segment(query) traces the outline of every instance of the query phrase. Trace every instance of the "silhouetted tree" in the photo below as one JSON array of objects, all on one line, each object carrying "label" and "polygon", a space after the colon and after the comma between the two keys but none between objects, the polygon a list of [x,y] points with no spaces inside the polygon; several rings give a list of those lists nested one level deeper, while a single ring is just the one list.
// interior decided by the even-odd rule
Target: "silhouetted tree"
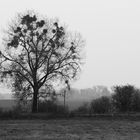
[{"label": "silhouetted tree", "polygon": [[139,112],[140,110],[140,90],[139,89],[135,89],[135,91],[131,98],[131,110],[137,112]]},{"label": "silhouetted tree", "polygon": [[92,100],[90,104],[90,113],[109,113],[111,109],[111,98],[107,96],[102,96],[102,97]]},{"label": "silhouetted tree", "polygon": [[33,13],[29,13],[24,15],[20,14],[13,24],[9,28],[7,32],[7,37],[4,41],[5,47],[0,53],[2,66],[1,70],[2,74],[2,78],[11,79],[12,86],[14,91],[22,98],[26,98],[30,97],[33,101],[32,106],[32,112],[37,112],[37,107],[38,97],[41,96],[39,91],[43,86],[48,84],[50,85],[52,81],[58,81],[56,80],[66,81],[75,78],[80,69],[81,59],[81,49],[83,45],[83,41],[78,33],[74,35],[74,36],[66,31],[63,27],[59,25],[59,23],[53,20],[48,20],[40,17]]},{"label": "silhouetted tree", "polygon": [[113,89],[114,93],[112,97],[114,106],[116,107],[116,109],[122,112],[131,111],[132,108],[131,107],[132,97],[135,92],[135,87],[131,85],[125,85],[123,86],[117,86],[113,87]]}]

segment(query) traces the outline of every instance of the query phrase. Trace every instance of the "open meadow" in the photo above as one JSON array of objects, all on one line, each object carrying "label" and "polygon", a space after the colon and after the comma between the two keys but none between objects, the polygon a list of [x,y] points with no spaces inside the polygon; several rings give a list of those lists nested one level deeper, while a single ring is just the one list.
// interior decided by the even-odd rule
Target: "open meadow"
[{"label": "open meadow", "polygon": [[50,120],[1,120],[0,123],[0,140],[52,140],[139,140],[140,138],[140,121],[120,120],[111,120],[91,119],[83,118],[81,119],[60,119],[54,120],[56,119]]}]

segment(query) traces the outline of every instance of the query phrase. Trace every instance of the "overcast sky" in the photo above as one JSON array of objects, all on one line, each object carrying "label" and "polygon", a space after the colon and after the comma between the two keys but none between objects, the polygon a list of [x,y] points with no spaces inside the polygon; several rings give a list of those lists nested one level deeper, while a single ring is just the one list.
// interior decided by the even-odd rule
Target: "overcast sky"
[{"label": "overcast sky", "polygon": [[[24,12],[27,10],[34,10],[39,13],[50,18],[58,17],[62,23],[68,25],[68,30],[80,32],[83,37],[86,41],[85,49],[86,53],[85,65],[83,66],[83,70],[79,79],[73,85],[74,87],[81,88],[91,87],[94,85],[105,85],[109,87],[119,84],[127,84],[127,83],[135,85],[140,88],[140,1],[138,0],[81,0],[3,0],[0,4],[0,23],[1,33],[2,35],[2,30],[6,28],[8,23],[15,17],[18,12]],[[1,36],[0,34],[0,40]]]}]

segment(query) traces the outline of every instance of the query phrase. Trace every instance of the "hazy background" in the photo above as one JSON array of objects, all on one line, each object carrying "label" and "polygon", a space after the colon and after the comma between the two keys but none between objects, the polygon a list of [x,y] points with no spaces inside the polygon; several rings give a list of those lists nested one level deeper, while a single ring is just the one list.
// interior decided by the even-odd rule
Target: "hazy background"
[{"label": "hazy background", "polygon": [[[90,0],[30,0],[5,0],[0,2],[0,30],[1,28],[0,37],[0,44],[1,42],[3,29],[6,29],[9,22],[16,17],[17,12],[24,12],[27,10],[34,10],[39,13],[50,18],[58,17],[61,23],[68,25],[68,30],[80,32],[83,37],[86,41],[85,52],[86,50],[86,55],[85,64],[79,80],[76,81],[73,85],[73,87],[78,88],[86,88],[91,87],[94,85],[105,85],[109,87],[119,84],[127,84],[127,83],[135,85],[140,88],[140,0],[119,0],[115,1],[109,0],[100,0],[96,1]],[[7,90],[2,88],[1,92],[7,92]]]}]

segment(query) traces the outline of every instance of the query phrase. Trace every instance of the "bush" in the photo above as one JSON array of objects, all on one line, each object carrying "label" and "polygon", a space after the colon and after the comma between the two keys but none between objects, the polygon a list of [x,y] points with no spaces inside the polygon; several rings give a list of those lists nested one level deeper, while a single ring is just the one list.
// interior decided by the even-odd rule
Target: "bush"
[{"label": "bush", "polygon": [[19,103],[18,101],[11,109],[6,109],[0,108],[0,118],[5,119],[15,119],[19,118],[19,120],[22,113],[27,113],[27,112],[23,110],[24,106],[20,104]]},{"label": "bush", "polygon": [[[134,103],[135,105],[134,101],[137,95],[136,93],[137,89],[133,86],[129,85],[124,85],[126,86],[116,86],[113,88],[114,92],[113,96],[112,97],[113,104],[117,111],[118,110],[120,112],[125,112],[132,111],[134,106],[135,106]],[[132,106],[133,103],[133,108]]]},{"label": "bush", "polygon": [[109,113],[111,110],[111,105],[112,107],[111,103],[111,99],[110,98],[106,96],[103,96],[97,99],[95,99],[91,102],[90,107],[90,113],[100,113],[98,114]]},{"label": "bush", "polygon": [[69,113],[69,111],[68,107],[64,107],[63,105],[59,105],[53,101],[40,101],[38,107],[38,112],[41,113],[51,113],[57,115],[61,114],[65,114]]},{"label": "bush", "polygon": [[0,109],[0,114],[4,113],[3,112],[3,109],[1,107]]},{"label": "bush", "polygon": [[136,90],[135,93],[134,92],[131,98],[131,111],[138,112],[140,112],[140,90]]},{"label": "bush", "polygon": [[71,112],[75,114],[76,113],[82,114],[86,114],[89,113],[89,108],[88,103],[82,103],[84,104],[79,107],[77,107],[79,108],[74,110]]},{"label": "bush", "polygon": [[21,111],[16,108],[14,108],[10,110],[4,110],[0,109],[0,118],[5,119],[12,119],[19,118],[21,112],[19,112]]},{"label": "bush", "polygon": [[43,113],[49,113],[56,112],[57,108],[56,104],[54,102],[50,101],[40,101],[38,104],[38,112]]}]

